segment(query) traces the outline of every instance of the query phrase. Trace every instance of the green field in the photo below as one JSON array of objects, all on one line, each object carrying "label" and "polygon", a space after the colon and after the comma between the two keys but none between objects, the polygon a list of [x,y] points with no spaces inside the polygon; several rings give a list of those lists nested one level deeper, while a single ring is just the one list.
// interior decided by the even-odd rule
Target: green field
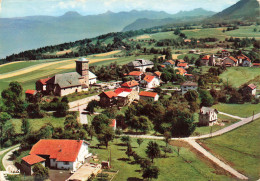
[{"label": "green field", "polygon": [[[187,180],[195,180],[199,181],[214,180],[233,180],[225,175],[220,175],[216,174],[214,169],[210,167],[205,163],[200,160],[197,156],[186,148],[181,148],[180,155],[178,158],[176,151],[176,147],[172,147],[173,153],[167,154],[168,158],[159,158],[155,159],[155,165],[159,167],[160,171],[160,174],[157,180],[160,181],[167,181],[178,180],[182,181]],[[109,151],[111,148],[111,152],[112,162],[111,162],[113,170],[119,170],[119,172],[113,180],[116,181],[121,181],[125,180],[132,181],[137,181],[142,179],[142,173],[140,173],[140,166],[133,163],[133,158],[131,158],[131,161],[127,160],[127,157],[125,153],[127,147],[122,145],[120,140],[118,139],[111,142],[108,151],[103,146],[102,149],[97,149],[95,146],[97,142],[95,139],[91,143],[91,147],[90,152],[97,154],[100,161],[104,160],[108,160],[109,156]],[[147,145],[150,140],[144,140],[140,147],[136,144],[136,139],[132,139],[132,143],[131,144],[135,152],[142,157],[146,157],[145,150]],[[160,146],[165,146],[165,142],[161,141],[156,141]]]},{"label": "green field", "polygon": [[219,111],[222,112],[237,116],[244,118],[249,117],[253,115],[253,110],[256,115],[256,113],[260,113],[260,103],[258,104],[252,104],[248,103],[242,104],[227,104],[219,103],[219,104],[212,106],[215,108]]},{"label": "green field", "polygon": [[[35,89],[35,82],[40,79],[43,78],[50,77],[54,75],[59,73],[63,73],[75,71],[75,69],[57,69],[58,67],[65,66],[71,64],[71,62],[62,62],[54,65],[50,65],[40,69],[31,72],[16,76],[10,77],[11,78],[0,79],[0,92],[4,89],[8,87],[9,83],[13,81],[17,81],[21,83],[23,87],[24,91],[28,89]],[[134,56],[120,57],[114,60],[106,60],[90,64],[96,66],[107,65],[113,62],[117,62],[119,64],[125,64],[138,58],[151,59],[155,56],[153,55],[144,55],[140,56]],[[107,57],[94,57],[97,59],[102,59]]]},{"label": "green field", "polygon": [[231,166],[236,169],[250,178],[250,180],[255,180],[259,179],[260,171],[260,146],[259,142],[260,134],[259,130],[260,128],[260,119],[259,119],[249,124],[218,137],[201,140],[202,144],[203,143],[210,149],[212,154],[215,155],[221,159],[226,161]]},{"label": "green field", "polygon": [[224,82],[229,84],[235,87],[238,87],[248,82],[256,84],[259,88],[260,84],[260,68],[258,67],[230,67],[225,72],[220,75],[220,78],[222,78]]},{"label": "green field", "polygon": [[[249,38],[253,38],[253,37],[257,39],[260,39],[260,35],[259,30],[260,30],[260,26],[257,26],[253,25],[251,26],[240,26],[239,29],[233,30],[234,31],[229,31],[225,32],[226,35],[234,37],[244,38],[248,37]],[[258,31],[254,32],[254,28],[258,29],[256,30]]]},{"label": "green field", "polygon": [[14,71],[25,68],[35,65],[42,63],[45,63],[42,61],[28,61],[24,62],[19,62],[12,64],[5,65],[1,67],[0,68],[0,74],[2,74]]},{"label": "green field", "polygon": [[228,36],[222,32],[223,28],[206,28],[204,29],[199,29],[185,30],[181,31],[189,38],[199,38],[197,39],[201,38],[214,37],[220,40],[223,40]]}]

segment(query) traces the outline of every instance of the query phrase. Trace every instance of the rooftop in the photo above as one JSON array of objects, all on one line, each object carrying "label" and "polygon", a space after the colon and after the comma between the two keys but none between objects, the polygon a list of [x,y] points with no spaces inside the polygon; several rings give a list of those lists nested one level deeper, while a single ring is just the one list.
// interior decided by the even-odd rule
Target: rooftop
[{"label": "rooftop", "polygon": [[123,87],[128,87],[129,88],[134,87],[139,85],[139,83],[137,81],[134,80],[126,82],[121,85]]},{"label": "rooftop", "polygon": [[197,86],[199,85],[195,82],[189,81],[187,81],[183,83],[182,82],[181,86]]},{"label": "rooftop", "polygon": [[139,96],[150,97],[154,97],[152,98],[156,97],[157,93],[156,92],[152,92],[142,91],[139,93]]},{"label": "rooftop", "polygon": [[39,163],[45,161],[45,159],[39,156],[35,155],[29,155],[22,158],[22,160],[23,160],[30,165],[35,165],[33,164]]}]

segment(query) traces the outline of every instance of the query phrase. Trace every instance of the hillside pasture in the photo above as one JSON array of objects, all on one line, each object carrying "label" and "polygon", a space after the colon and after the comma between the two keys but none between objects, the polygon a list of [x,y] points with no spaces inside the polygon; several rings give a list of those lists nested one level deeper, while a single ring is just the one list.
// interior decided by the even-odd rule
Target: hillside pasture
[{"label": "hillside pasture", "polygon": [[220,75],[220,78],[222,78],[225,84],[226,83],[227,83],[235,87],[239,87],[247,82],[256,84],[259,88],[260,84],[260,68],[258,67],[231,67],[226,69],[228,70],[226,71]]},{"label": "hillside pasture", "polygon": [[228,36],[226,35],[222,32],[223,28],[206,28],[204,29],[199,29],[185,30],[181,31],[189,38],[197,38],[197,39],[201,38],[214,37],[220,40],[223,40]]},{"label": "hillside pasture", "polygon": [[[246,38],[246,37],[250,38],[254,38],[253,37],[257,39],[260,39],[260,35],[259,30],[260,30],[260,26],[257,26],[253,25],[251,26],[239,26],[239,29],[234,30],[230,31],[226,31],[225,34],[229,36],[241,38]],[[257,31],[255,33],[254,30],[256,27]]]},{"label": "hillside pasture", "polygon": [[102,57],[116,54],[121,52],[121,50],[115,50],[117,51],[113,51],[105,53],[104,53],[93,55],[93,57]]},{"label": "hillside pasture", "polygon": [[249,180],[255,180],[259,179],[260,171],[260,146],[259,142],[260,132],[259,133],[260,125],[260,119],[257,120],[237,129],[220,136],[203,140],[201,140],[203,146],[207,149],[213,154],[230,165],[241,173],[249,177]]},{"label": "hillside pasture", "polygon": [[71,53],[73,51],[71,50],[63,50],[65,51],[60,51],[55,54],[58,55],[63,55],[67,53]]}]

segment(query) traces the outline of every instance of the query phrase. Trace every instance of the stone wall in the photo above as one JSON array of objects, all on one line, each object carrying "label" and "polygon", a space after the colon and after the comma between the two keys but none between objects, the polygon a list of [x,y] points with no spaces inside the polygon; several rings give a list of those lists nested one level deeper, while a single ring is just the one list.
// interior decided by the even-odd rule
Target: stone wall
[{"label": "stone wall", "polygon": [[86,104],[93,100],[95,100],[99,101],[99,99],[100,99],[98,95],[94,95],[96,96],[93,96],[82,99],[75,101],[69,103],[69,107],[72,108],[76,107],[80,105]]}]

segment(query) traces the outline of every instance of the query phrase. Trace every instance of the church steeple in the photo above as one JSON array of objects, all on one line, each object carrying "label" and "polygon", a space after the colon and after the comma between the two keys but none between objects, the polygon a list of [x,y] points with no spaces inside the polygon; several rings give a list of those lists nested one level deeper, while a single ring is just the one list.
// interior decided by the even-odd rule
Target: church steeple
[{"label": "church steeple", "polygon": [[76,60],[76,71],[82,76],[83,80],[82,84],[84,84],[88,86],[89,86],[89,61],[85,58],[78,58],[80,59]]}]

